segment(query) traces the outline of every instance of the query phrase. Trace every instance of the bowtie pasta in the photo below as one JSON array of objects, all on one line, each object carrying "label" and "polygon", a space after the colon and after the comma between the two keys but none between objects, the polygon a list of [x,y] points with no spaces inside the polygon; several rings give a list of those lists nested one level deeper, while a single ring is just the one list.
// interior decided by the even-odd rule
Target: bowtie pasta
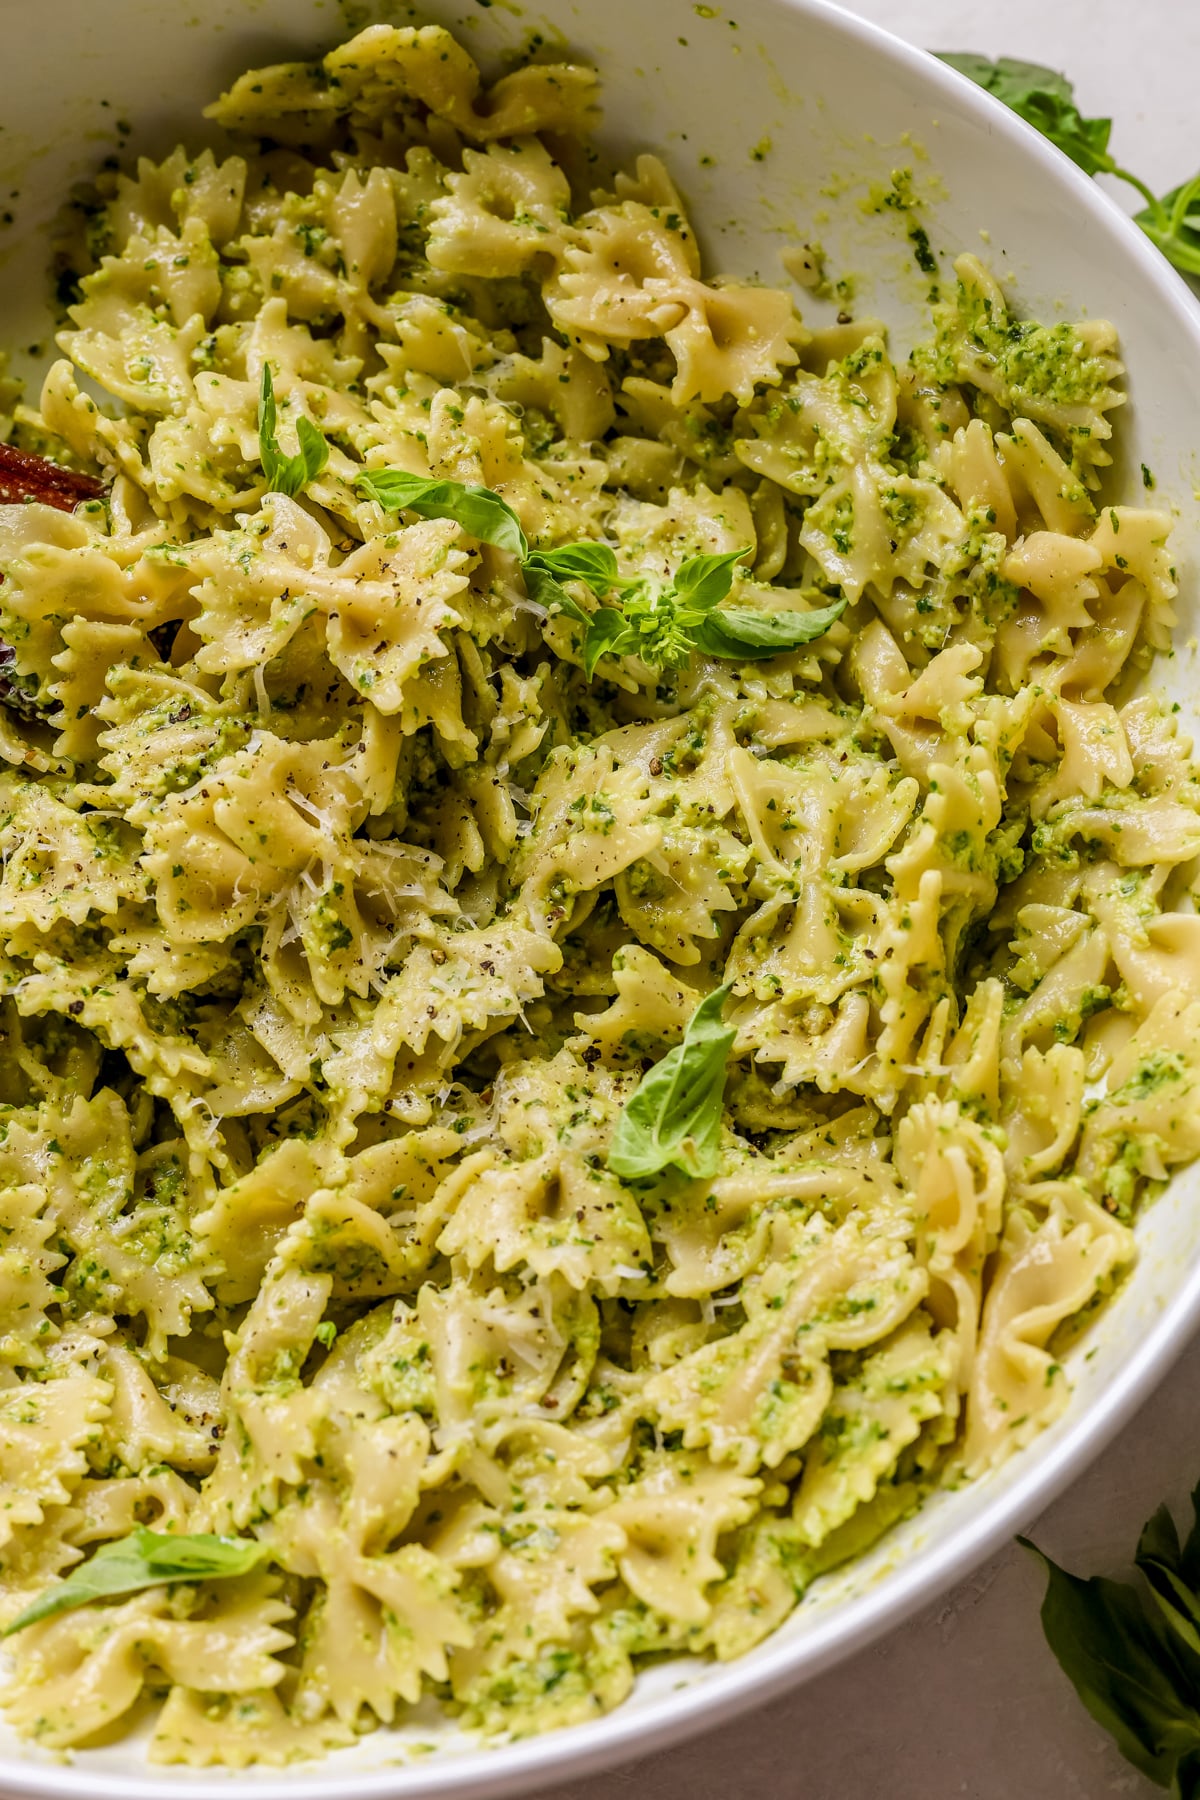
[{"label": "bowtie pasta", "polygon": [[[579,65],[526,66],[490,86],[443,29],[373,26],[323,59],[247,73],[210,111],[230,148],[104,176],[88,222],[89,259],[37,411],[17,410],[13,441],[104,478],[103,499],[1,507],[0,1044],[0,1624],[138,1532],[246,1539],[244,1572],[137,1584],[22,1627],[5,1704],[17,1727],[52,1748],[84,1743],[158,1698],[152,1758],[239,1766],[318,1754],[434,1695],[474,1730],[523,1733],[582,1720],[621,1701],[647,1656],[741,1653],[776,1627],[821,1573],[865,1548],[941,1480],[985,1473],[1065,1405],[1061,1342],[1130,1266],[1139,1200],[1200,1149],[1200,919],[1180,908],[1200,841],[1200,788],[1172,710],[1134,686],[1173,624],[1167,514],[1099,500],[1121,370],[1109,325],[1021,322],[984,266],[965,255],[935,301],[929,341],[898,363],[869,318],[810,332],[783,291],[704,272],[685,204],[653,156],[588,190],[593,74]],[[609,1159],[618,1118],[715,989],[728,989],[703,1155],[623,1179]],[[569,542],[612,574],[545,584],[536,556]],[[685,588],[718,636],[686,636]],[[384,470],[414,504],[386,510]]]}]

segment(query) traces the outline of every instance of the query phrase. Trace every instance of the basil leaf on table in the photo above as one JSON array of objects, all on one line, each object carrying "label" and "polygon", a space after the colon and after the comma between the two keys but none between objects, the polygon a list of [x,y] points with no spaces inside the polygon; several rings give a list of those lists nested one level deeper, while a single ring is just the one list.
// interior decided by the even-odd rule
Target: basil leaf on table
[{"label": "basil leaf on table", "polygon": [[1170,191],[1159,200],[1151,199],[1151,203],[1134,215],[1135,221],[1175,267],[1187,275],[1200,275],[1200,214],[1191,210],[1200,204],[1200,173],[1189,181]]},{"label": "basil leaf on table", "polygon": [[622,1179],[644,1179],[672,1167],[692,1178],[711,1177],[718,1170],[721,1115],[729,1052],[736,1034],[734,1028],[723,1025],[720,1018],[731,988],[726,984],[710,994],[696,1007],[680,1045],[672,1049],[646,1074],[624,1108],[613,1134],[607,1166]]},{"label": "basil leaf on table", "polygon": [[1200,204],[1200,173],[1159,198],[1137,175],[1117,163],[1108,148],[1112,120],[1105,118],[1087,118],[1077,108],[1072,84],[1063,74],[1043,66],[1005,57],[995,61],[971,52],[936,52],[938,58],[984,88],[1040,132],[1089,175],[1108,174],[1134,187],[1147,204],[1133,216],[1137,224],[1175,267],[1187,275],[1200,275],[1200,214],[1192,210]]},{"label": "basil leaf on table", "polygon": [[322,433],[305,417],[298,418],[296,427],[299,449],[296,455],[288,456],[280,448],[277,438],[277,409],[270,366],[263,364],[258,405],[258,429],[261,465],[267,478],[268,491],[294,496],[323,470],[328,460],[328,445]]},{"label": "basil leaf on table", "polygon": [[267,1547],[256,1540],[205,1534],[182,1535],[156,1533],[141,1527],[125,1538],[107,1543],[59,1583],[48,1589],[6,1627],[0,1636],[9,1636],[36,1622],[88,1604],[95,1600],[133,1593],[165,1583],[234,1577],[248,1572],[267,1557]]},{"label": "basil leaf on table", "polygon": [[426,478],[393,469],[378,469],[358,475],[355,484],[359,491],[388,511],[410,510],[427,519],[449,519],[477,539],[514,554],[523,561],[529,554],[529,546],[517,514],[499,494],[484,486],[465,484],[445,478]]},{"label": "basil leaf on table", "polygon": [[[1200,1677],[1200,1596],[1196,1591],[1200,1568],[1195,1524],[1185,1547],[1181,1548],[1174,1520],[1165,1505],[1160,1507],[1144,1527],[1135,1554],[1135,1564],[1142,1573],[1179,1654],[1188,1661],[1194,1675]],[[1192,1495],[1193,1511],[1200,1505],[1199,1487]]]},{"label": "basil leaf on table", "polygon": [[1180,1687],[1180,1675],[1159,1622],[1146,1612],[1139,1592],[1130,1585],[1102,1578],[1080,1579],[1062,1569],[1024,1538],[1018,1540],[1036,1553],[1047,1570],[1048,1584],[1040,1615],[1046,1640],[1088,1711],[1112,1735],[1124,1757],[1161,1786],[1169,1786],[1176,1760],[1187,1750],[1200,1751],[1200,1715]]},{"label": "basil leaf on table", "polygon": [[696,646],[707,654],[733,660],[755,660],[773,656],[809,643],[824,635],[845,610],[847,602],[843,599],[827,607],[804,613],[792,611],[773,612],[740,608],[714,610],[696,627]]},{"label": "basil leaf on table", "polygon": [[1108,150],[1112,119],[1083,117],[1075,102],[1072,84],[1063,75],[1047,67],[1010,58],[993,61],[972,53],[938,52],[938,59],[965,75],[999,99],[1049,139],[1088,174],[1119,172]]}]

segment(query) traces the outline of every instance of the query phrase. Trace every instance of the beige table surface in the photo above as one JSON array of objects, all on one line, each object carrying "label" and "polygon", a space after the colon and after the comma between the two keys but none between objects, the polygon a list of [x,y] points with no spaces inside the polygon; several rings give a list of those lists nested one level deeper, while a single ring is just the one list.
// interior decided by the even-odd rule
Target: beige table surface
[{"label": "beige table surface", "polygon": [[[875,1800],[1106,1800],[1110,1795],[1142,1800],[1160,1792],[1127,1766],[1081,1708],[1043,1643],[1037,1615],[1042,1579],[1025,1553],[1013,1546],[940,1602],[873,1648],[773,1704],[685,1745],[607,1774],[551,1788],[546,1800]],[[849,8],[925,47],[970,49],[1046,62],[1071,73],[1084,111],[1114,116],[1113,151],[1160,190],[1200,169],[1200,0],[881,0],[851,0]],[[1120,1572],[1145,1519],[1164,1497],[1180,1508],[1200,1471],[1200,1346],[1194,1343],[1138,1419],[1038,1523],[1035,1536],[1058,1560],[1083,1572]]]}]

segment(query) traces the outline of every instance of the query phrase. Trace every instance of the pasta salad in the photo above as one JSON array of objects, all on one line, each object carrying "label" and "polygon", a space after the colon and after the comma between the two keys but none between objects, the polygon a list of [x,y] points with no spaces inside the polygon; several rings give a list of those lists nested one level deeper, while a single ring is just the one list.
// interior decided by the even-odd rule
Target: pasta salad
[{"label": "pasta salad", "polygon": [[442,28],[373,26],[318,61],[249,71],[209,111],[229,146],[99,177],[70,315],[36,409],[16,409],[0,475],[31,498],[0,506],[0,1614],[15,1666],[3,1703],[18,1731],[58,1749],[153,1715],[152,1759],[238,1766],[317,1755],[434,1697],[489,1736],[569,1725],[619,1704],[648,1657],[741,1654],[778,1626],[823,1572],[864,1550],[940,1482],[980,1476],[1042,1429],[1067,1401],[1060,1349],[1131,1264],[1140,1201],[1200,1148],[1200,920],[1183,906],[1200,839],[1197,775],[1171,709],[1136,685],[1173,625],[1168,513],[1101,497],[1122,370],[1109,324],[1025,321],[974,256],[934,283],[927,340],[900,360],[870,317],[808,330],[789,292],[705,270],[685,203],[655,156],[601,176],[587,147],[596,77],[581,64],[529,63],[490,85]]}]

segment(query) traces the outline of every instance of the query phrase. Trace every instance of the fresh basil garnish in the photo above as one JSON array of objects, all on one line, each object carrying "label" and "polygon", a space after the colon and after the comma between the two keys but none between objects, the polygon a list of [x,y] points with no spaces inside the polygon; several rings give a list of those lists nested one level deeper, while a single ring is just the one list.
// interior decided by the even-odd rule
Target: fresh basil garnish
[{"label": "fresh basil garnish", "polygon": [[546,574],[559,581],[571,579],[584,581],[598,594],[630,585],[620,577],[615,553],[608,545],[595,541],[584,541],[553,548],[538,548],[528,554],[522,567],[527,581],[530,574]]},{"label": "fresh basil garnish", "polygon": [[805,613],[793,611],[773,612],[740,608],[718,610],[709,614],[695,632],[697,647],[708,655],[734,660],[758,660],[800,647],[824,635],[844,612],[847,602],[843,599],[827,607]]},{"label": "fresh basil garnish", "polygon": [[744,546],[732,552],[697,555],[682,563],[676,573],[669,591],[672,602],[678,608],[703,613],[717,606],[730,592],[737,563],[748,553]]},{"label": "fresh basil garnish", "polygon": [[296,427],[299,450],[295,456],[284,455],[277,441],[277,409],[270,366],[263,364],[258,407],[258,429],[261,465],[267,478],[268,491],[294,496],[323,470],[328,460],[328,444],[319,429],[303,415],[297,419]]},{"label": "fresh basil garnish", "polygon": [[600,659],[606,655],[617,656],[642,653],[638,634],[624,613],[612,607],[600,607],[594,614],[586,616],[586,628],[583,645],[584,670],[588,680],[592,679]]},{"label": "fresh basil garnish", "polygon": [[62,1581],[46,1591],[7,1626],[0,1636],[8,1636],[42,1620],[100,1599],[125,1595],[166,1583],[225,1578],[246,1574],[268,1556],[267,1547],[256,1540],[205,1534],[162,1534],[140,1527],[127,1537],[104,1545]]},{"label": "fresh basil garnish", "polygon": [[[684,668],[695,649],[726,660],[753,660],[781,653],[819,638],[840,615],[846,602],[808,613],[718,609],[731,590],[737,563],[747,554],[746,549],[694,556],[682,563],[670,583],[647,576],[622,577],[614,551],[608,545],[590,540],[549,548],[531,548],[515,512],[501,496],[487,488],[388,468],[361,473],[355,481],[358,491],[389,511],[411,510],[426,518],[449,518],[475,538],[511,552],[519,559],[527,593],[548,612],[562,612],[583,627],[582,657],[586,676],[591,680],[602,657],[634,655],[655,668]],[[570,580],[584,583],[599,600],[612,593],[620,597],[621,606],[603,605],[589,614],[562,585]]]},{"label": "fresh basil garnish", "polygon": [[447,479],[421,477],[396,469],[381,469],[358,475],[355,484],[359,491],[388,511],[410,510],[427,519],[449,519],[478,540],[508,551],[523,560],[529,555],[528,543],[516,513],[500,495],[488,488]]},{"label": "fresh basil garnish", "polygon": [[722,1011],[731,989],[726,984],[710,994],[696,1007],[680,1044],[671,1050],[646,1074],[621,1113],[608,1150],[608,1168],[628,1180],[651,1177],[671,1167],[692,1178],[712,1177],[718,1170],[722,1105],[729,1052],[737,1032],[722,1024]]}]

